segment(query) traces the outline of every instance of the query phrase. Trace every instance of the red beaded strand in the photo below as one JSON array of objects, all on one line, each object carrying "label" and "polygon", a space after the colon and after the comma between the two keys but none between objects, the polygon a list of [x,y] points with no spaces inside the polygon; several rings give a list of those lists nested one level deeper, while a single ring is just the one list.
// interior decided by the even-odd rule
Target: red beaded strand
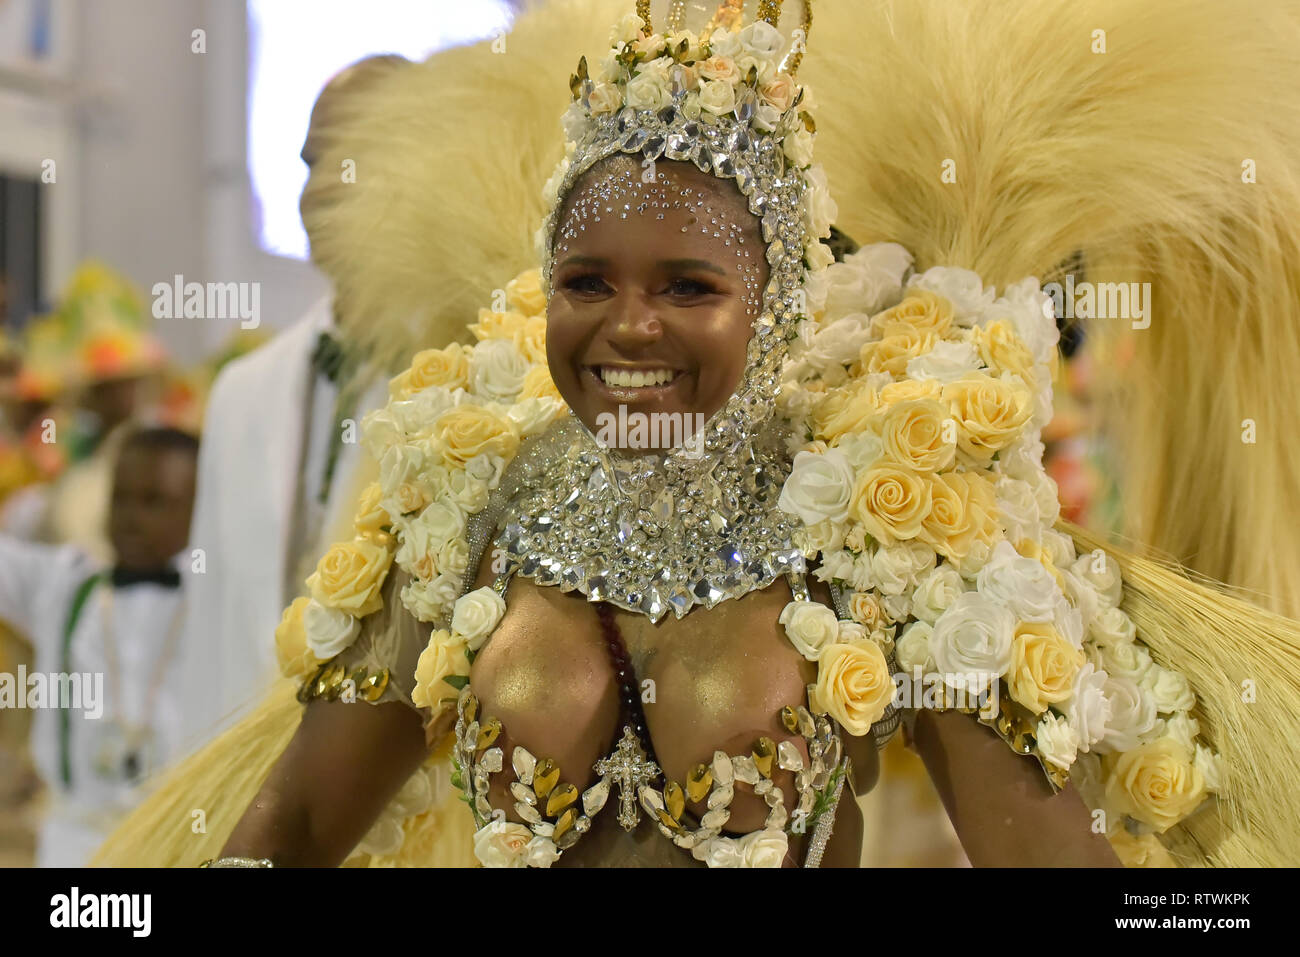
[{"label": "red beaded strand", "polygon": [[605,602],[597,602],[596,607],[618,684],[621,709],[620,724],[630,724],[640,740],[649,760],[656,761],[648,730],[648,726],[641,704],[640,686],[616,621],[613,606]]}]

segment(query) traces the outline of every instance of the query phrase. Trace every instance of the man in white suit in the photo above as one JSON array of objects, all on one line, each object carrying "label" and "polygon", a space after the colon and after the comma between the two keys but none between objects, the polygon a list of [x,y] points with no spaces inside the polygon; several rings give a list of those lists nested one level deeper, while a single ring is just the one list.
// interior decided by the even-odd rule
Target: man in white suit
[{"label": "man in white suit", "polygon": [[[328,541],[332,517],[356,498],[354,475],[360,458],[356,441],[361,416],[387,398],[383,382],[359,383],[347,353],[347,323],[337,323],[332,296],[327,296],[266,345],[227,366],[215,381],[207,407],[191,541],[196,569],[184,627],[184,681],[192,689],[185,717],[185,738],[196,746],[259,700],[276,675],[274,632],[284,607],[292,601]],[[340,175],[313,166],[323,141],[341,131],[340,117],[357,109],[356,100],[375,79],[409,64],[402,57],[382,56],[360,61],[331,79],[316,102],[302,155],[313,177]]]}]

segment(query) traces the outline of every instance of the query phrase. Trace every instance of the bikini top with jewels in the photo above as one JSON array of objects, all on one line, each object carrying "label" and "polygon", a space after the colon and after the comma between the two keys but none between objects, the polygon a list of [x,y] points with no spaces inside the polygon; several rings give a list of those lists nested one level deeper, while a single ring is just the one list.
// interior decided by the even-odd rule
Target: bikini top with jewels
[{"label": "bikini top with jewels", "polygon": [[[769,483],[779,491],[781,480],[760,449],[746,448],[731,466],[749,474],[748,493],[725,503],[702,491],[702,482],[650,481],[669,474],[663,463],[642,459],[644,488],[633,477],[589,444],[581,431],[563,423],[515,460],[489,504],[470,527],[467,591],[485,554],[493,564],[492,588],[504,599],[514,578],[523,576],[561,589],[532,589],[511,598],[511,607],[477,655],[471,676],[455,704],[454,779],[464,791],[479,829],[502,817],[492,806],[508,793],[510,811],[531,830],[536,848],[528,860],[548,864],[590,831],[595,814],[610,813],[630,832],[647,817],[664,836],[709,865],[745,863],[748,856],[780,864],[791,835],[811,834],[804,865],[819,865],[849,765],[836,721],[794,700],[804,680],[786,681],[780,692],[758,693],[736,674],[748,662],[770,687],[772,671],[792,675],[790,646],[781,665],[748,634],[731,633],[735,654],[728,662],[711,647],[674,658],[691,680],[682,683],[648,667],[638,678],[615,616],[614,607],[642,614],[648,627],[671,609],[679,619],[697,603],[712,608],[728,598],[741,598],[785,577],[796,601],[811,601],[801,557],[768,513]],[[595,604],[606,660],[619,694],[619,718],[602,732],[615,739],[613,749],[587,767],[564,767],[540,745],[535,714],[552,716],[541,727],[557,728],[555,712],[570,709],[573,727],[593,728],[588,696],[571,693],[573,682],[546,680],[545,668],[558,666],[554,630],[532,632],[534,656],[515,663],[530,672],[506,681],[482,680],[478,664],[491,657],[495,642],[513,641],[512,624],[529,618],[527,603],[543,592],[565,601],[562,591],[579,591]],[[725,723],[722,717],[758,699],[773,706],[760,723],[782,731],[755,736],[740,755],[719,750],[665,763],[685,770],[680,780],[664,774],[641,703],[640,677],[656,676],[661,692],[706,683],[731,668],[730,682],[713,681],[716,711],[711,716],[685,705],[683,729]],[[407,576],[394,566],[384,587],[384,610],[364,619],[362,634],[337,661],[336,672],[358,675],[363,700],[411,700],[402,678],[412,675],[430,628],[411,617],[398,598]],[[752,788],[768,808],[760,830],[738,838],[725,835],[738,783]],[[581,514],[609,497],[597,474],[604,468],[631,514],[602,516],[615,533],[586,540]],[[524,706],[505,688],[528,680],[547,687]],[[681,494],[708,503],[700,522],[670,501]],[[661,528],[645,513],[646,500],[667,508]],[[790,804],[778,780],[784,771],[794,780]],[[660,740],[660,750],[681,750],[682,741]],[[387,687],[365,683],[382,669]],[[708,520],[721,509],[729,518],[720,525]],[[671,712],[673,704],[662,696],[655,708]],[[740,480],[722,470],[714,476],[727,483]],[[524,725],[514,742],[507,724]]]}]

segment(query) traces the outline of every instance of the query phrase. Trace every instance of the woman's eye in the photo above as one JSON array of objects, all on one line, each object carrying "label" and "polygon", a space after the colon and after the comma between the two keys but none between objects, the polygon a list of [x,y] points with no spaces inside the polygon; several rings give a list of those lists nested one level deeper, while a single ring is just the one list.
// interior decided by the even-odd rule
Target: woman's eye
[{"label": "woman's eye", "polygon": [[603,277],[593,274],[574,276],[564,283],[565,288],[581,295],[591,296],[604,294],[609,288]]},{"label": "woman's eye", "polygon": [[668,295],[679,298],[692,298],[712,294],[715,290],[708,284],[694,279],[682,278],[672,279],[667,288]]}]

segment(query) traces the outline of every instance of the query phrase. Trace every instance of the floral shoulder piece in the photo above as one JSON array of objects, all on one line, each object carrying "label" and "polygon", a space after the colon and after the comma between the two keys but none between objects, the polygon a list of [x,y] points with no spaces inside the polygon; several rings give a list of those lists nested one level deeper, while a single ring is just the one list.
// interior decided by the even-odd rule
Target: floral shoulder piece
[{"label": "floral shoulder piece", "polygon": [[545,299],[540,286],[540,270],[533,269],[513,279],[469,328],[477,342],[418,352],[411,367],[390,382],[390,402],[363,420],[363,447],[380,465],[380,479],[363,492],[354,521],[354,539],[331,546],[306,582],[310,594],[295,600],[286,610],[275,635],[282,672],[291,677],[316,675],[357,640],[363,618],[382,608],[381,589],[394,562],[411,577],[400,593],[403,606],[418,620],[433,625],[432,636],[418,663],[413,703],[436,714],[454,707],[457,693],[467,683],[471,659],[505,611],[503,601],[488,587],[461,595],[470,554],[466,531],[469,518],[484,508],[523,440],[541,431],[566,411],[545,364]]},{"label": "floral shoulder piece", "polygon": [[[996,292],[971,271],[943,267],[912,274],[910,254],[893,243],[865,247],[810,279],[808,312],[784,372],[779,407],[796,429],[792,472],[783,490],[780,506],[803,522],[801,548],[821,561],[816,576],[845,590],[850,620],[834,625],[792,605],[782,617],[793,642],[822,668],[842,654],[842,629],[858,627],[896,656],[899,707],[957,707],[976,712],[1019,752],[1036,756],[1056,788],[1072,780],[1090,807],[1103,811],[1108,835],[1123,859],[1135,863],[1169,859],[1155,837],[1196,811],[1219,786],[1219,757],[1198,738],[1194,693],[1184,675],[1156,663],[1122,608],[1123,586],[1118,563],[1101,549],[1079,554],[1072,539],[1054,528],[1060,513],[1056,485],[1043,471],[1041,431],[1052,415],[1052,371],[1058,335],[1050,299],[1031,278]],[[821,705],[852,731],[859,695],[824,694]]]}]

